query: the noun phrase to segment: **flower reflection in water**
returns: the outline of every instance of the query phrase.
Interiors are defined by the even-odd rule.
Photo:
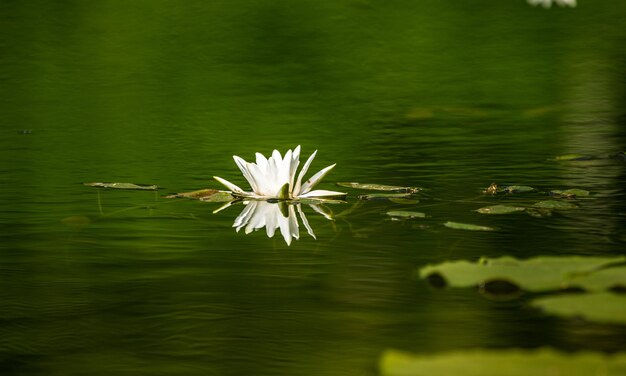
[[[315,239],[317,239],[302,209],[302,203],[281,201],[277,202],[272,202],[256,200],[243,201],[245,207],[236,218],[232,227],[235,227],[238,233],[242,228],[246,234],[265,228],[268,237],[272,238],[278,229],[283,237],[287,245],[291,245],[292,239],[299,239],[300,233],[298,215],[309,235]],[[313,210],[322,215],[329,220],[333,220],[331,216],[322,209],[318,204],[310,203],[309,205]]]

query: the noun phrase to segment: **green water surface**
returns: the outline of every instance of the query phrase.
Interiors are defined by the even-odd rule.
[[[626,249],[626,161],[610,156],[626,149],[626,2],[614,0],[579,0],[578,8],[534,8],[522,0],[272,1],[4,1],[0,2],[0,375],[376,375],[379,356],[387,347],[424,354],[471,348],[534,348],[546,346],[565,351],[591,350],[611,352],[626,348],[626,328],[551,317],[529,307],[525,296],[506,301],[489,300],[473,290],[434,290],[415,276],[415,270],[429,263],[507,255],[523,258],[541,255],[622,255]],[[338,217],[331,222],[305,205],[303,209],[317,239],[310,237],[301,225],[300,238],[287,245],[279,234],[269,239],[262,230],[247,235],[231,227],[243,204],[212,214],[221,204],[162,198],[166,194],[220,186],[211,176],[217,175],[249,188],[231,158],[233,153],[251,161],[255,152],[284,151],[302,144],[304,158],[319,149],[311,172],[338,163],[319,188],[348,191],[347,203],[327,206]],[[484,216],[474,210],[492,204],[529,205],[550,189],[588,189],[590,198],[574,200],[579,208],[539,218],[520,213],[502,216]],[[340,180],[422,187],[418,204],[357,200],[358,191],[333,185]],[[529,185],[539,190],[530,199],[514,195],[483,196],[481,191],[494,181],[500,185]],[[122,182],[160,185],[160,191],[105,190],[82,185],[87,182]],[[493,227],[497,231],[475,232],[443,227],[449,221]],[[390,211],[422,211],[428,218],[394,221],[385,214]],[[583,161],[553,161],[553,157],[574,153],[594,157]]]

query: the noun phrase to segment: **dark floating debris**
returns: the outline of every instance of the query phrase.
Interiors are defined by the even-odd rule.
[[[130,183],[112,183],[94,182],[89,183],[84,183],[84,185],[93,187],[110,189],[133,190],[157,190],[160,188],[156,185],[141,185]]]
[[[496,195],[498,192],[498,186],[496,183],[492,183],[488,186],[490,187],[485,188],[483,191],[484,194]]]

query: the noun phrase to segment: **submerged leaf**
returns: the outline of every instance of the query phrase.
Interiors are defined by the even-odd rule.
[[[533,207],[542,209],[559,210],[569,210],[578,208],[578,206],[572,203],[563,201],[551,200],[544,200],[546,201],[541,201],[534,204]]]
[[[156,185],[139,185],[131,183],[111,183],[94,182],[90,183],[84,183],[84,185],[93,187],[113,189],[132,190],[157,190],[160,188]]]
[[[568,189],[566,190],[554,190],[550,191],[550,195],[557,197],[572,198],[589,196],[590,192],[582,189]]]
[[[524,211],[526,209],[522,207],[517,207],[502,205],[494,205],[492,206],[485,207],[475,210],[478,212],[482,214],[507,214]]]
[[[626,324],[626,296],[622,294],[617,294],[609,292],[597,292],[599,293],[571,294],[546,297],[537,299],[531,302],[531,305],[540,308],[550,314],[567,317],[581,317],[589,321],[614,324]]]
[[[396,186],[377,184],[361,183],[355,182],[338,182],[337,185],[339,186],[357,189],[367,190],[384,191],[388,191],[410,193],[414,193],[420,191],[421,189],[417,187],[408,187]]]
[[[462,230],[479,231],[494,231],[495,229],[490,227],[478,225],[462,223],[448,221],[443,225],[449,228]]]
[[[358,199],[365,200],[384,200],[402,198],[410,198],[412,194],[408,193],[374,193],[370,194],[362,195],[357,196]]]
[[[437,273],[453,287],[465,287],[478,286],[494,280],[505,281],[515,284],[524,290],[533,291],[555,290],[570,286],[569,284],[573,279],[585,274],[590,274],[604,267],[626,261],[626,257],[622,256],[614,257],[600,257],[566,256],[538,257],[525,260],[521,260],[506,256],[498,258],[483,258],[476,262],[471,262],[463,260],[446,262],[434,265],[428,265],[420,269],[419,274],[423,279]]]
[[[389,216],[397,218],[411,219],[418,218],[425,218],[426,214],[421,212],[407,211],[390,211],[386,213]]]
[[[433,375],[456,376],[504,376],[551,375],[585,376],[590,375],[621,375],[626,374],[626,353],[619,353],[611,355],[596,352],[564,353],[546,348],[533,350],[490,350],[486,349],[466,350],[434,354],[415,355],[394,350],[388,350],[383,353],[379,364],[381,376],[428,376]]]

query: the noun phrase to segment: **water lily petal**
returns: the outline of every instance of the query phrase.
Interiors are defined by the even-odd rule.
[[[293,190],[294,186],[296,172],[299,165],[299,161],[300,151],[301,148],[299,144],[294,150],[292,156],[292,157],[289,174],[289,185],[291,188],[290,194],[293,194]]]
[[[251,171],[249,169],[248,163],[240,157],[238,156],[233,156],[233,158],[243,175],[250,185],[252,189],[252,191],[257,192],[258,188],[258,187],[254,178],[252,175]]]
[[[295,184],[292,191],[293,196],[298,196],[301,191],[301,183],[307,171],[316,155],[317,151],[316,149],[310,156],[305,163],[302,169],[299,174]]]
[[[256,152],[258,153],[255,153],[256,157],[256,163],[259,168],[263,173],[264,175],[267,171],[268,163],[267,157],[266,159],[265,156],[260,153]]]
[[[315,239],[316,239],[316,237],[301,207],[301,205],[296,205],[297,209],[303,224],[307,230],[308,234]]]
[[[316,190],[297,196],[300,198],[311,198],[316,197],[335,196],[345,196],[346,194],[347,193],[333,191],[325,190]]]
[[[328,213],[321,209],[319,205],[313,204],[309,204],[309,205],[314,211],[323,216],[327,219],[333,221],[334,221],[334,219],[330,213]]]
[[[247,224],[254,213],[257,206],[257,202],[251,200],[246,206],[242,212],[238,215],[233,224],[232,227],[235,227],[237,232]]]
[[[225,186],[233,192],[238,194],[245,195],[246,193],[241,188],[234,184],[224,179],[217,176],[214,176],[215,181],[216,180]]]
[[[301,194],[305,194],[309,192],[315,185],[317,185],[330,170],[335,167],[336,163],[321,170],[310,178],[304,183],[302,185],[300,190]]]

